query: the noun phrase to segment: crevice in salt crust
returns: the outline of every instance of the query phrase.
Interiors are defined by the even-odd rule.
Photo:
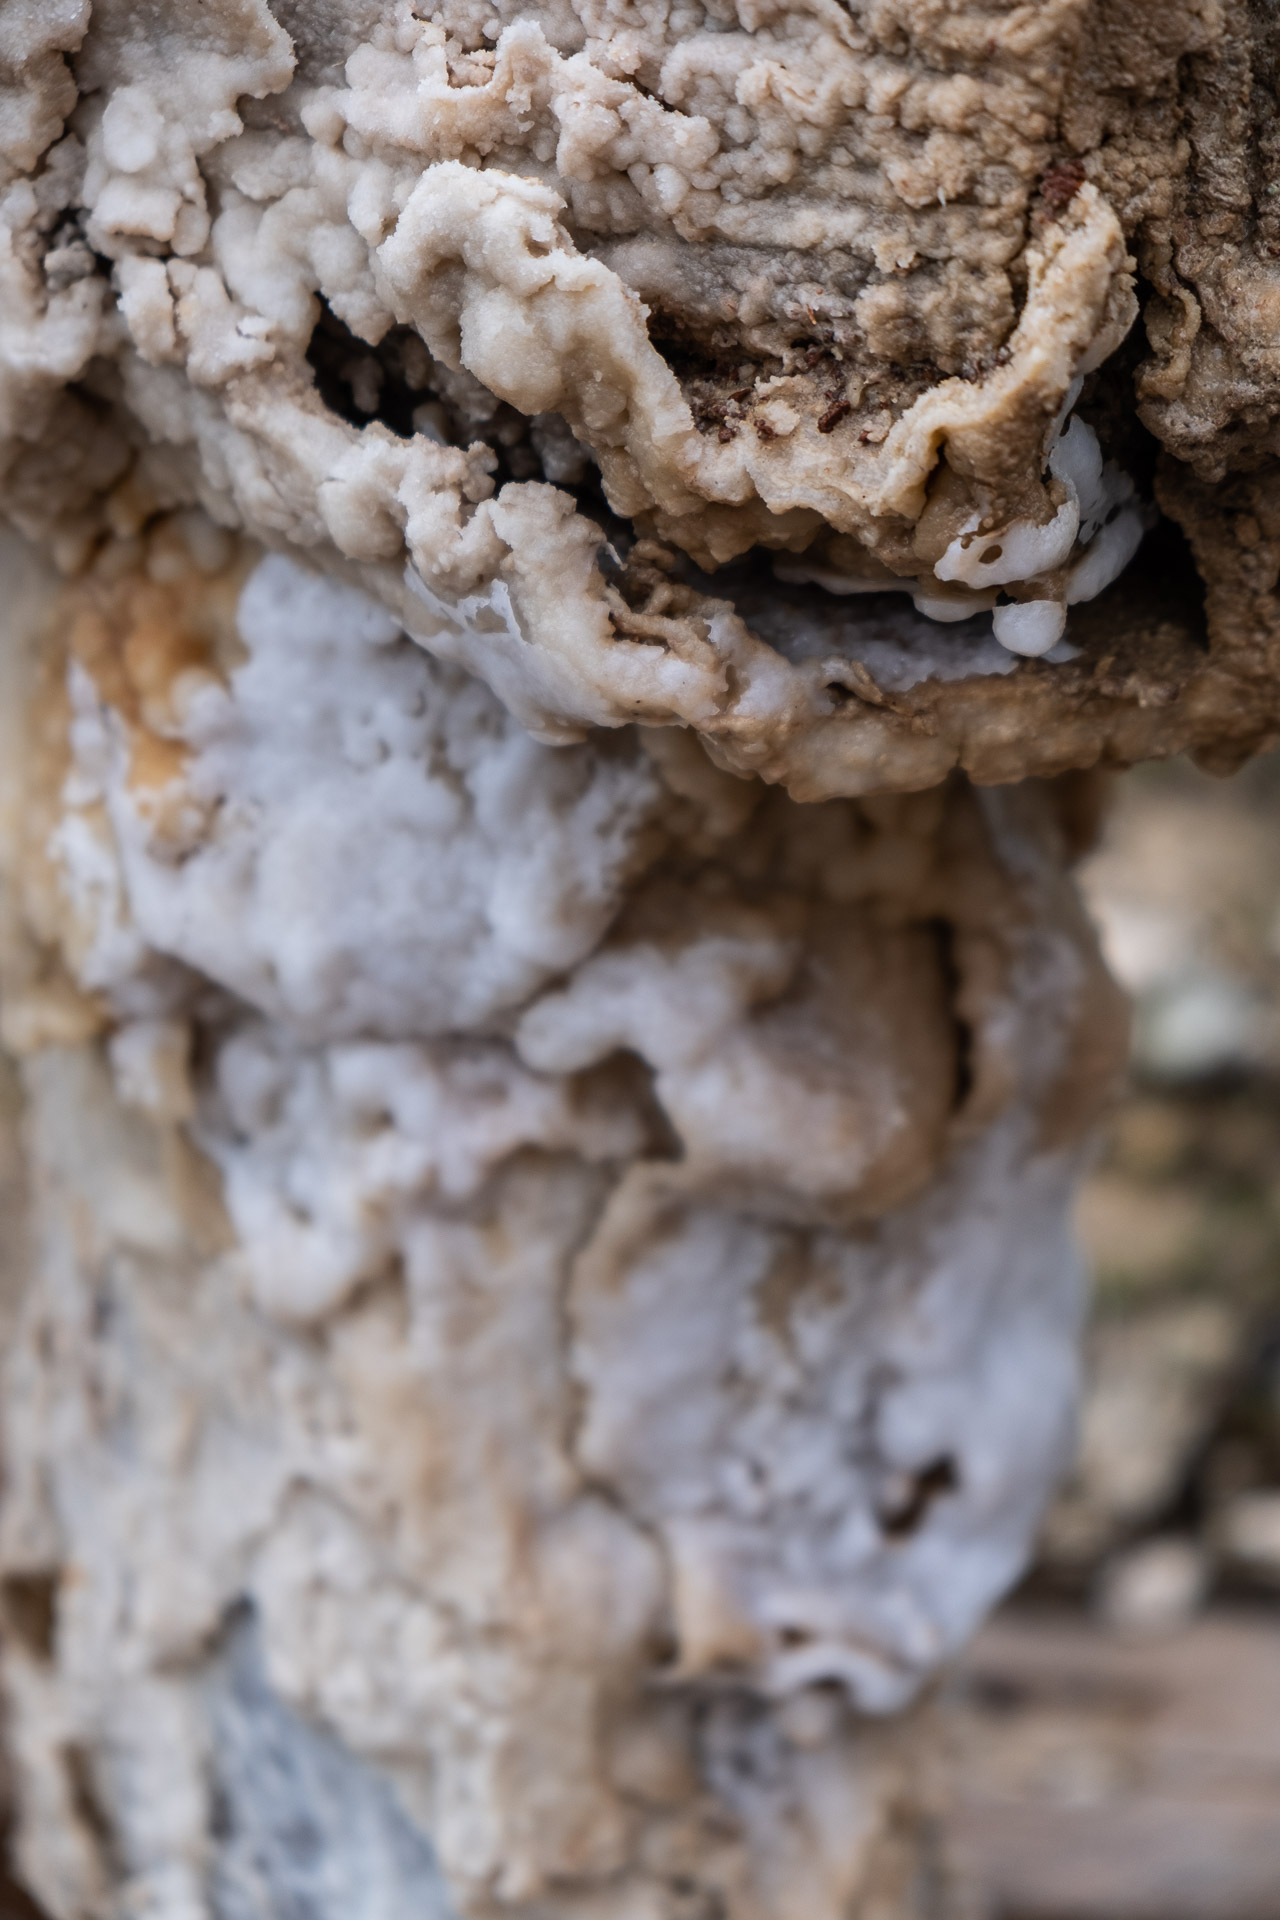
[[[556,750],[531,741],[483,685],[424,655],[364,593],[181,520],[110,554],[77,586],[16,594],[6,614],[6,872],[29,933],[7,939],[4,1032],[25,1053],[41,1253],[7,1374],[3,1574],[55,1594],[52,1634],[5,1647],[23,1872],[57,1919],[133,1903],[161,1920],[277,1911],[309,1884],[363,1889],[348,1915],[632,1916],[782,1920],[910,1909],[918,1737],[899,1713],[1018,1572],[1069,1433],[1081,1278],[1065,1215],[1081,1139],[1114,1066],[1122,1022],[1063,870],[1064,826],[1051,788],[805,805],[717,771],[689,735],[636,729]]]

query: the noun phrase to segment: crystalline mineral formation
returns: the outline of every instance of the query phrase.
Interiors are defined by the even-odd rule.
[[[914,1701],[1019,1571],[1070,1435],[1081,1284],[1066,1218],[1074,1175],[1123,1051],[1124,1021],[1068,876],[1091,821],[1090,769],[1188,748],[1225,769],[1280,731],[1280,130],[1275,9],[1223,0],[381,0],[0,0],[0,342],[2,1033],[22,1078],[31,1224],[10,1246],[0,1569],[17,1868],[54,1920],[884,1920],[941,1911],[928,1851],[927,1713]]]

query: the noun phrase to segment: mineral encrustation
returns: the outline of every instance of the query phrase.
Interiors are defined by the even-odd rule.
[[[1068,878],[1096,800],[1086,770],[1188,748],[1224,769],[1280,732],[1280,109],[1280,24],[1264,0],[672,0],[0,0],[0,314],[2,1038],[22,1066],[33,1217],[9,1338],[1,1549],[19,1868],[56,1920],[434,1920],[859,1920],[932,1911],[914,1698],[1018,1572],[1070,1434],[1080,1274],[1065,1222],[1074,1173],[1123,1049],[1123,1018]]]

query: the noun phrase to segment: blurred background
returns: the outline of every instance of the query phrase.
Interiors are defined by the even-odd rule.
[[[1096,1274],[1087,1355],[1087,1385],[1075,1471],[1046,1521],[1034,1571],[980,1640],[949,1692],[950,1852],[961,1883],[964,1920],[1280,1920],[1280,753],[1219,782],[1182,763],[1147,767],[1114,780],[1104,837],[1080,875],[1111,966],[1136,1002],[1131,1078],[1079,1200],[1078,1227]]]

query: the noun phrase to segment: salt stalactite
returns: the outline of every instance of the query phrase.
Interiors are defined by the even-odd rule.
[[[32,1224],[6,1364],[0,1587],[17,1867],[55,1919],[882,1920],[940,1912],[943,1873],[930,1854],[928,1686],[1019,1571],[1070,1438],[1082,1283],[1067,1223],[1073,1179],[1122,1054],[1124,1022],[1068,877],[1091,822],[1090,768],[1190,746],[1226,766],[1280,726],[1270,357],[1241,318],[1265,306],[1272,244],[1260,112],[1277,36],[1258,10],[1089,6],[747,5],[357,0],[10,0],[0,11],[0,615],[0,1034],[21,1069]]]

